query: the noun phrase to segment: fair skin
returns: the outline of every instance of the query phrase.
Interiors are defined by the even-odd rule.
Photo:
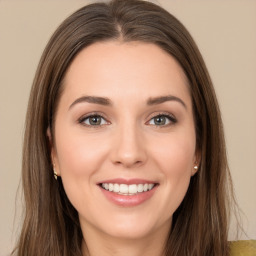
[[[52,159],[61,178],[68,198],[78,212],[84,238],[83,249],[84,255],[153,256],[163,255],[164,246],[171,226],[173,214],[183,200],[191,178],[195,171],[194,166],[197,161],[196,146],[196,139],[191,99],[186,78],[181,68],[175,60],[156,45],[139,42],[129,42],[109,41],[111,42],[96,43],[82,50],[76,57],[67,71],[64,81],[64,90],[57,109],[55,125],[55,136],[52,151]],[[120,190],[122,185],[128,192],[109,191],[111,184],[117,183]],[[138,190],[139,186],[146,190],[131,192],[132,187]]]

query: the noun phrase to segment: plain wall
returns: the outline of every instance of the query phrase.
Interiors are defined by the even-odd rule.
[[[204,58],[214,83],[222,112],[228,150],[229,163],[239,205],[244,213],[243,217],[244,227],[249,237],[242,235],[242,239],[256,239],[256,96],[256,1],[242,0],[237,1],[231,0],[220,1],[208,0],[192,1],[178,0],[167,1],[161,0],[160,4],[181,20],[191,33],[198,45]],[[35,71],[41,54],[50,36],[63,19],[89,1],[52,1],[0,0],[0,208],[0,255],[6,255],[11,249],[17,237],[21,217],[21,202],[19,194],[15,202],[16,192],[20,181],[22,140],[25,115],[29,93]],[[231,231],[230,238],[234,236]]]

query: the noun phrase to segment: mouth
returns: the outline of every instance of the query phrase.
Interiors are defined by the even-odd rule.
[[[112,192],[120,195],[129,196],[137,195],[139,193],[143,193],[152,190],[156,185],[157,187],[157,183],[150,183],[132,184],[127,184],[109,183],[100,183],[99,185],[104,189],[110,192]]]
[[[128,180],[122,179],[115,179],[113,180],[103,181],[97,184],[102,192],[105,196],[105,198],[116,205],[123,207],[130,207],[137,206],[149,200],[154,195],[156,191],[160,184],[155,182],[145,180],[137,179]]]

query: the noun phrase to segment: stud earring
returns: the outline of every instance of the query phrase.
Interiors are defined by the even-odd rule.
[[[56,181],[58,178],[58,176],[56,172],[54,170],[54,177]]]
[[[198,166],[194,166],[194,169],[197,170],[198,170]]]
[[[55,169],[55,163],[53,166],[54,177],[56,181],[58,179],[58,175]]]

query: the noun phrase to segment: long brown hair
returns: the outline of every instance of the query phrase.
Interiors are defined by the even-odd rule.
[[[25,202],[25,210],[24,223],[15,253],[20,256],[30,255],[45,256],[81,256],[82,235],[77,212],[67,198],[60,178],[56,183],[53,175],[47,131],[49,127],[54,137],[54,121],[56,109],[63,89],[62,82],[67,69],[76,55],[84,48],[96,42],[110,40],[119,40],[124,42],[137,41],[152,43],[157,45],[176,59],[183,69],[189,81],[191,96],[193,103],[197,140],[197,150],[201,152],[201,159],[199,171],[192,178],[184,200],[174,214],[172,227],[167,241],[165,254],[172,256],[227,256],[229,251],[227,239],[229,208],[232,197],[232,185],[227,165],[226,152],[221,117],[213,86],[203,59],[193,39],[183,25],[169,13],[160,7],[148,2],[137,0],[115,0],[108,3],[97,3],[86,6],[74,13],[63,22],[52,36],[42,56],[37,70],[32,88],[27,112],[23,154],[22,178]]]

